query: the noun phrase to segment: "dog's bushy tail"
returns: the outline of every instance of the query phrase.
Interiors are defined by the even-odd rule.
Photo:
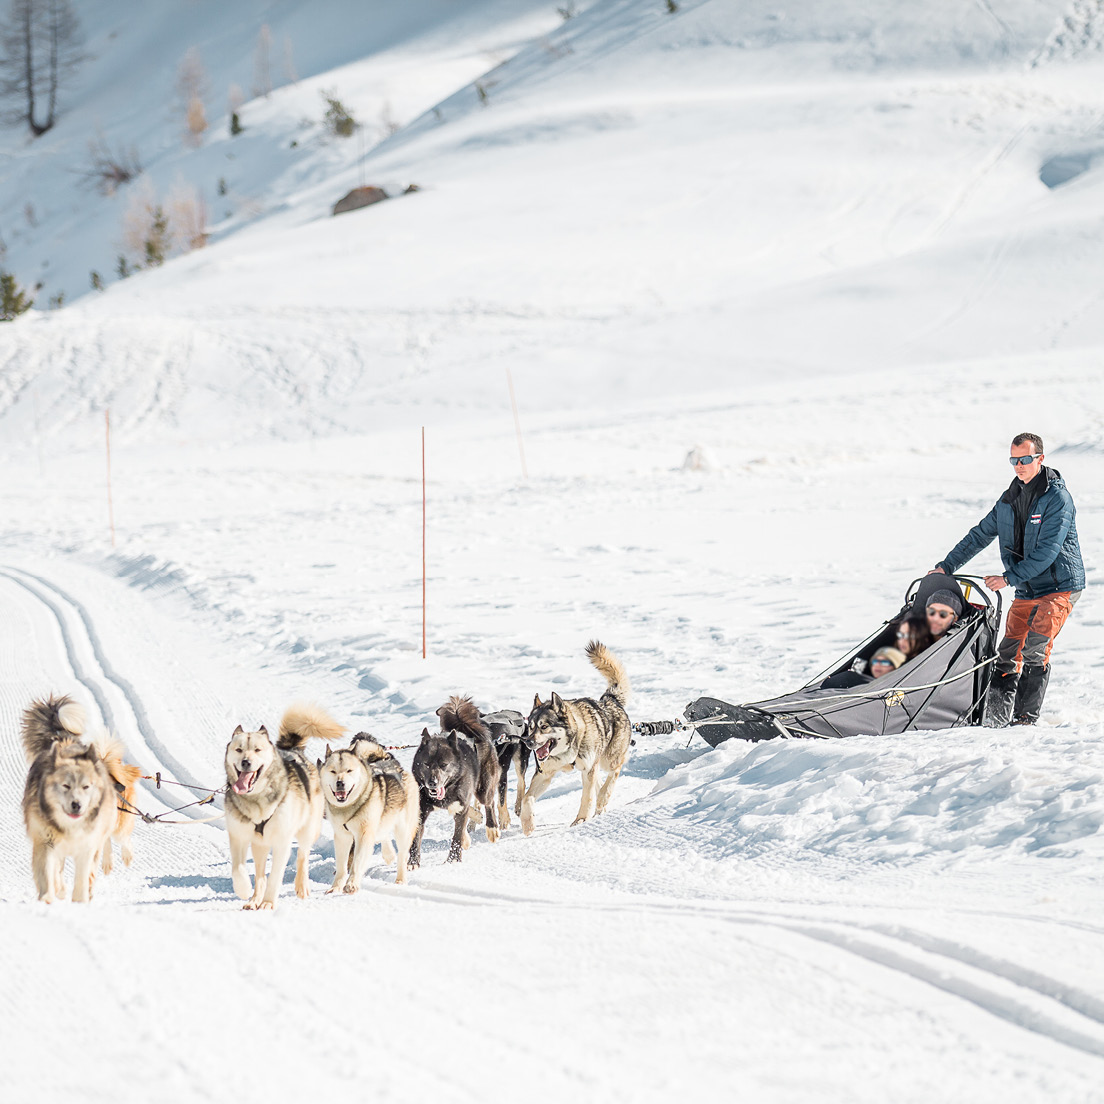
[[[482,715],[469,696],[462,697],[454,695],[436,711],[440,719],[442,733],[455,730],[477,737],[488,737],[488,732],[482,720]]]
[[[336,740],[346,731],[345,727],[332,718],[324,709],[315,705],[296,703],[286,709],[281,720],[277,742],[277,747],[284,750],[303,749],[307,740],[316,738],[328,741]]]
[[[349,749],[365,763],[370,764],[398,765],[397,759],[378,741],[367,732],[359,732],[353,737]]]
[[[51,695],[44,699],[37,699],[23,712],[21,730],[23,746],[29,762],[58,742],[79,738],[85,731],[87,720],[84,708],[67,695]]]
[[[604,677],[608,684],[608,692],[624,707],[631,694],[631,687],[627,676],[620,662],[601,642],[591,640],[586,647],[586,655],[590,662]]]
[[[142,776],[141,768],[125,762],[125,747],[120,739],[108,735],[102,735],[93,742],[98,755],[103,761],[113,780],[129,793],[133,793],[133,786]]]

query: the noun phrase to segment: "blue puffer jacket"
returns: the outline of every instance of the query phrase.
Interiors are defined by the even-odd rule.
[[[1085,574],[1076,531],[1074,503],[1058,471],[1046,467],[1047,487],[1034,503],[1024,534],[1023,559],[1017,562],[1014,550],[1014,510],[1005,493],[993,508],[951,551],[938,566],[950,574],[957,570],[998,537],[1005,578],[1016,589],[1016,598],[1037,598],[1051,593],[1082,590],[1085,586]]]

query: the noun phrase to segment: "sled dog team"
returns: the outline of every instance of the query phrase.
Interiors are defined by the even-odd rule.
[[[469,697],[453,697],[438,709],[440,732],[424,729],[409,772],[372,736],[358,732],[346,748],[331,747],[346,729],[317,706],[295,705],[286,708],[274,743],[264,725],[253,732],[236,727],[225,750],[225,810],[233,888],[248,909],[274,909],[294,840],[297,844],[296,895],[308,897],[308,858],[326,816],[332,824],[336,867],[331,892],[357,893],[377,841],[385,863],[397,862],[397,884],[420,865],[423,830],[429,813],[442,809],[455,819],[447,861],[459,861],[470,844],[469,824],[484,821],[487,840],[493,844],[510,821],[506,800],[508,770],[512,763],[518,780],[515,810],[526,836],[534,831],[534,805],[558,771],[579,770],[583,790],[575,825],[605,810],[631,744],[631,726],[625,708],[630,686],[620,662],[602,643],[591,641],[585,654],[608,684],[600,698],[536,700],[528,718],[512,709],[482,714]],[[52,696],[29,705],[22,717],[22,740],[30,764],[23,799],[24,819],[32,847],[32,870],[39,899],[48,903],[64,896],[63,871],[66,858],[74,860],[73,901],[90,900],[98,862],[106,874],[113,868],[113,841],[119,844],[124,864],[130,865],[134,788],[142,772],[123,761],[123,744],[111,737],[86,741],[84,709],[67,696]],[[311,763],[305,749],[309,739],[325,741],[325,755]],[[533,754],[537,769],[527,787],[524,779]],[[246,863],[252,854],[254,877],[251,885]],[[599,789],[598,769],[607,772]]]

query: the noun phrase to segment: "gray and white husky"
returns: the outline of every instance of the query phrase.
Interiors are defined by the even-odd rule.
[[[348,749],[331,750],[327,744],[325,756],[318,764],[327,817],[333,825],[336,868],[331,893],[339,889],[348,895],[358,891],[377,839],[385,864],[394,861],[396,856],[391,840],[397,847],[397,884],[405,883],[410,850],[419,822],[418,787],[411,774],[404,770],[395,757],[367,733],[357,733]]]
[[[282,716],[277,742],[273,743],[265,727],[247,733],[239,724],[227,745],[224,759],[228,786],[225,797],[225,814],[230,846],[232,880],[236,895],[246,900],[245,909],[274,909],[294,839],[298,843],[295,893],[302,899],[309,895],[308,861],[310,848],[320,835],[324,806],[317,768],[302,752],[308,738],[332,740],[344,733],[344,728],[317,706],[291,705]],[[245,860],[251,850],[254,864],[254,883],[251,888]],[[271,866],[266,879],[265,866],[271,850]]]
[[[538,694],[527,722],[525,742],[535,752],[537,771],[524,796],[521,811],[522,828],[526,836],[534,830],[534,802],[546,790],[556,772],[574,769],[582,773],[582,793],[580,806],[573,825],[587,820],[593,808],[596,815],[604,811],[615,783],[626,761],[631,741],[631,724],[624,707],[630,693],[629,682],[622,665],[603,644],[591,640],[585,651],[591,663],[606,679],[608,687],[599,700],[584,698],[564,701],[554,692],[550,701],[542,703]],[[601,790],[597,791],[597,774],[599,767],[607,772]]]
[[[116,792],[131,788],[141,772],[123,761],[124,748],[119,740],[103,735],[90,744],[83,741],[87,721],[83,707],[64,694],[34,701],[23,713],[21,731],[23,746],[30,763],[22,803],[26,830],[32,846],[32,872],[39,899],[48,904],[65,896],[63,873],[66,858],[74,860],[73,902],[87,902],[91,897],[96,861],[109,852],[119,813]]]

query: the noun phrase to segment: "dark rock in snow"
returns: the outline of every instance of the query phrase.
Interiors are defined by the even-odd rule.
[[[364,186],[353,189],[334,205],[332,214],[336,215],[370,205],[379,202],[388,198],[387,194],[383,189],[373,186]]]

